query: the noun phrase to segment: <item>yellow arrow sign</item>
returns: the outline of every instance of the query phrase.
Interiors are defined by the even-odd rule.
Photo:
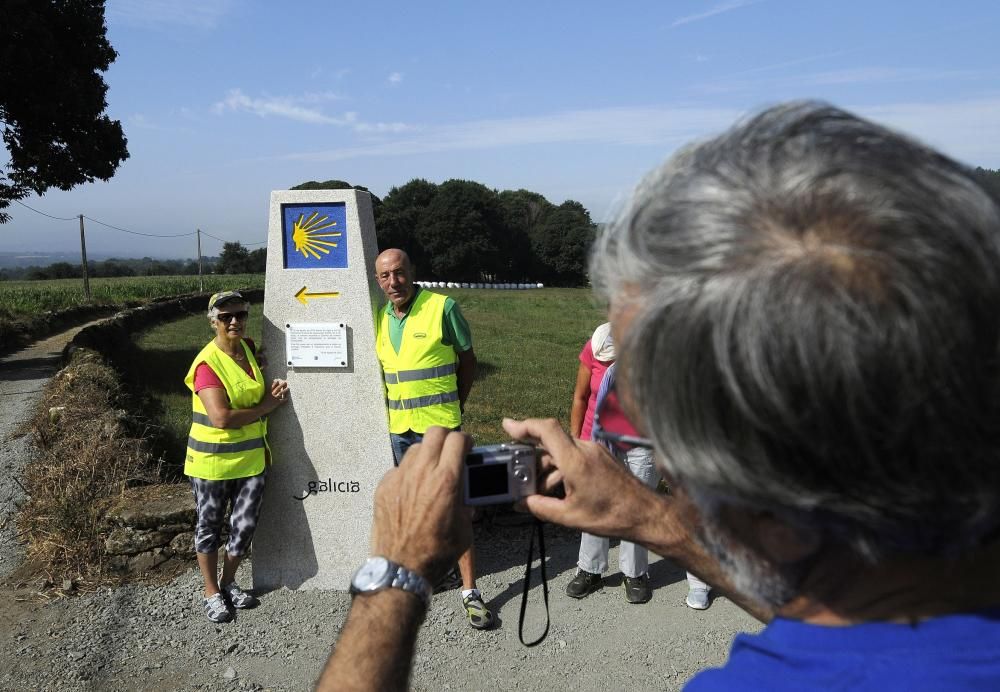
[[[323,298],[336,298],[341,296],[340,292],[307,292],[307,287],[303,285],[302,289],[297,292],[294,297],[304,305],[308,305],[308,299]]]

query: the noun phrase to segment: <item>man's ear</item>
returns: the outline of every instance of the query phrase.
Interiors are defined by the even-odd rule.
[[[761,552],[776,564],[791,564],[799,562],[815,553],[820,547],[822,540],[818,532],[793,526],[769,513],[762,513],[753,518],[754,529]]]
[[[722,517],[727,529],[739,541],[745,544],[764,558],[778,565],[796,563],[814,554],[822,545],[822,537],[818,532],[794,526],[770,512],[736,508],[730,507],[723,511]]]

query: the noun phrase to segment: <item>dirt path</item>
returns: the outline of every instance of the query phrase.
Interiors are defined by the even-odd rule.
[[[32,454],[29,435],[24,434],[23,426],[32,415],[46,383],[61,366],[61,351],[81,329],[97,322],[90,322],[44,339],[0,359],[0,578],[6,577],[20,562],[20,550],[14,538],[13,513],[16,504],[23,500],[23,492],[19,484],[21,470]]]
[[[495,630],[480,633],[466,626],[456,590],[437,595],[420,636],[412,683],[415,690],[616,690],[677,689],[699,669],[723,663],[735,633],[760,627],[727,599],[716,599],[708,611],[693,611],[683,604],[687,586],[681,568],[653,556],[650,570],[653,601],[639,606],[626,604],[616,569],[603,590],[577,602],[563,593],[574,573],[579,535],[554,527],[547,528],[551,628],[546,642],[530,650],[519,643],[517,629],[528,527],[505,525],[502,518],[475,527],[481,587],[500,624]],[[262,605],[223,627],[204,619],[198,603],[199,578],[193,569],[164,586],[134,585],[41,603],[26,589],[0,588],[0,690],[192,690],[197,689],[310,690],[346,616],[350,600],[345,592],[279,590],[262,596]],[[79,328],[37,343],[0,361],[0,501],[4,526],[0,534],[0,579],[21,560],[9,516],[22,495],[16,480],[31,453],[29,436],[11,437],[30,414],[46,381],[57,370],[60,350]],[[544,625],[544,612],[536,568],[530,597],[525,638],[533,639]],[[617,548],[611,549],[610,565],[617,567]],[[239,578],[249,584],[247,564]]]

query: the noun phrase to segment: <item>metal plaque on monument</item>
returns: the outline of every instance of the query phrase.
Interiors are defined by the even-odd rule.
[[[375,315],[383,299],[373,273],[377,247],[370,195],[357,190],[321,190],[317,191],[274,191],[271,195],[262,340],[270,378],[285,378],[289,381],[290,401],[269,416],[269,443],[272,455],[260,519],[253,544],[252,569],[254,589],[294,588],[347,589],[351,573],[367,557],[375,487],[392,462],[380,365],[375,352]]]

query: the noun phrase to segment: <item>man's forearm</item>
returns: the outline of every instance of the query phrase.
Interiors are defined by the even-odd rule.
[[[570,435],[574,438],[580,438],[583,426],[587,404],[586,400],[578,399],[574,397],[571,408],[570,421]]]
[[[336,690],[406,690],[416,639],[424,617],[424,606],[416,596],[397,589],[387,589],[377,593],[355,596],[350,613],[334,649],[317,684],[317,690],[324,692]]]
[[[460,375],[458,383],[459,400],[461,408],[464,411],[465,404],[471,391],[473,377],[463,378]]]
[[[459,355],[456,375],[458,392],[460,404],[463,410],[468,397],[471,391],[475,377],[477,361],[474,354],[471,349]]]

